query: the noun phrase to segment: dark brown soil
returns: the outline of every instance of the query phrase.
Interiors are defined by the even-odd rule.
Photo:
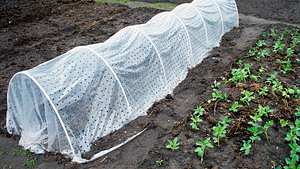
[[[275,141],[270,145],[265,142],[259,142],[254,148],[255,154],[248,157],[242,156],[238,151],[241,139],[236,136],[229,139],[221,146],[208,152],[204,164],[200,164],[200,160],[192,153],[189,146],[192,142],[191,136],[182,130],[182,126],[186,123],[195,106],[209,98],[211,94],[211,83],[222,76],[226,76],[234,61],[252,45],[261,32],[265,30],[266,25],[260,24],[254,24],[241,20],[240,28],[234,29],[224,37],[221,47],[214,49],[210,56],[195,68],[191,70],[187,78],[175,89],[174,94],[153,105],[149,112],[147,117],[140,117],[119,131],[108,136],[95,143],[94,151],[108,148],[136,131],[140,131],[146,125],[149,129],[136,139],[119,149],[93,162],[83,165],[73,164],[60,156],[50,155],[39,157],[38,164],[39,168],[74,168],[131,169],[137,168],[142,169],[156,168],[155,161],[163,158],[166,162],[163,168],[177,169],[190,168],[270,168],[273,160],[280,161],[287,155],[288,149],[283,141],[282,132],[272,129],[270,136]],[[118,5],[98,5],[92,2],[57,1],[30,1],[8,1],[0,2],[0,60],[0,121],[2,133],[1,137],[5,137],[5,131],[4,127],[6,110],[6,93],[8,82],[14,73],[22,70],[31,68],[57,56],[76,46],[102,42],[116,32],[125,26],[144,22],[160,11],[146,8],[131,9],[127,7]],[[183,144],[183,150],[175,153],[164,149],[166,140],[178,134]],[[23,166],[17,157],[0,158],[0,163],[11,165],[16,168]],[[6,144],[6,139],[0,139],[0,147],[12,146],[17,142]],[[51,163],[55,161],[59,161],[59,167]],[[207,125],[203,125],[203,130],[208,130]],[[8,138],[11,142],[12,138]]]
[[[252,15],[263,18],[283,21],[291,23],[300,23],[300,1],[298,0],[236,0],[238,6],[239,12],[243,14]],[[178,3],[178,4],[187,2],[191,2],[193,0],[141,0],[139,1],[150,2],[167,2]]]

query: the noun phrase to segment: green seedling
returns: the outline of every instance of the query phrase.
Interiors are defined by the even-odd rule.
[[[272,109],[268,106],[262,106],[260,104],[257,110],[257,112],[261,118],[262,117],[264,116],[267,117],[272,111]]]
[[[278,35],[277,30],[275,28],[271,28],[271,30],[270,34],[273,39],[277,39]]]
[[[257,123],[251,122],[248,123],[252,126],[250,127],[248,127],[247,130],[251,133],[250,140],[254,143],[256,141],[257,141],[261,140],[260,136],[263,132],[263,130],[261,126]]]
[[[236,101],[232,103],[230,108],[229,109],[230,112],[234,112],[234,113],[238,112],[241,107],[242,107],[241,103],[240,105],[238,101]]]
[[[290,125],[290,129],[288,133],[286,134],[285,141],[286,139],[289,143],[289,146],[291,150],[290,151],[290,155],[289,157],[285,159],[285,161],[287,165],[283,167],[286,169],[298,169],[298,167],[300,167],[298,164],[299,164],[299,157],[298,153],[300,153],[300,147],[298,144],[300,133],[300,119],[296,119],[295,124]]]
[[[225,137],[227,132],[227,128],[229,124],[231,121],[231,119],[227,116],[225,116],[223,120],[217,123],[217,125],[212,128],[213,132],[213,137],[214,135],[213,139],[215,143],[219,146],[220,140],[221,139]]]
[[[284,51],[285,45],[283,42],[284,41],[278,40],[277,40],[273,46],[273,52],[276,53]]]
[[[219,89],[221,85],[221,82],[213,81],[215,82],[211,85],[212,89]]]
[[[257,52],[256,57],[257,59],[264,58],[270,56],[271,56],[271,52],[270,49],[266,48],[265,49],[261,49],[261,50]]]
[[[200,122],[203,120],[198,116],[194,116],[194,114],[191,118],[192,123],[191,121],[190,125],[193,130],[199,130],[199,126],[198,128]]]
[[[240,147],[240,151],[244,152],[245,155],[249,155],[252,147],[251,140],[246,140],[248,141],[244,140],[243,139],[243,143],[241,149]]]
[[[300,117],[300,107],[299,105],[296,109],[295,115],[296,117]]]
[[[287,48],[287,49],[286,53],[288,58],[291,59],[294,54],[294,49],[290,48]]]
[[[28,169],[32,169],[36,168],[37,162],[37,160],[35,159],[29,159],[24,162],[24,167]]]
[[[259,40],[256,42],[256,46],[260,48],[266,46],[267,45],[265,40]]]
[[[177,137],[173,138],[175,139],[168,140],[168,142],[166,146],[166,148],[171,150],[174,151],[179,149],[180,143]]]
[[[213,89],[212,96],[212,101],[226,101],[228,97],[227,93],[225,92],[223,92],[217,89]]]
[[[279,122],[281,127],[285,127],[289,125],[289,121],[285,119],[280,119]]]
[[[195,110],[194,108],[194,112],[191,118],[191,122],[190,125],[193,130],[199,130],[199,127],[198,127],[201,121],[202,121],[201,116],[203,116],[204,111],[205,111],[203,107],[201,106],[197,106]]]
[[[259,95],[262,96],[267,96],[269,91],[268,87],[266,86],[262,87],[259,89]]]
[[[248,105],[249,105],[251,101],[255,99],[254,92],[249,91],[245,90],[243,92],[242,90],[242,95],[240,99],[240,101]]]
[[[261,65],[258,71],[258,75],[257,75],[259,79],[262,79],[265,73],[265,68],[262,66]]]
[[[206,150],[208,148],[212,148],[214,147],[212,143],[211,142],[210,138],[204,138],[206,139],[198,140],[196,143],[196,149],[194,150],[197,156],[201,158],[201,163],[203,162],[203,158]]]
[[[205,110],[202,106],[197,106],[195,110],[194,108],[194,115],[197,116],[202,116],[204,114]]]
[[[289,58],[285,60],[280,60],[279,62],[281,65],[281,70],[284,74],[288,74],[289,73],[293,70],[293,66],[291,61]]]
[[[263,128],[265,136],[269,142],[268,131],[271,126],[273,126],[274,123],[273,120],[270,120],[266,122],[263,126]]]
[[[231,71],[231,78],[228,80],[234,83],[235,84],[236,84],[240,82],[245,82],[247,78],[251,75],[251,72],[252,64],[244,64],[244,67],[243,68],[233,69]]]
[[[156,159],[155,164],[159,167],[163,166],[164,162],[164,160],[160,159],[161,160],[157,160]]]
[[[248,52],[248,55],[252,57],[256,55],[257,53],[257,48],[250,48]]]
[[[255,75],[250,75],[250,79],[254,81],[258,81],[259,77]]]

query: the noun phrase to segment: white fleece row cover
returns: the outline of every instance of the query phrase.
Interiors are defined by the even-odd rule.
[[[9,83],[7,98],[8,105],[6,126],[9,133],[21,136],[18,144],[36,153],[51,152],[59,152],[71,157],[73,161],[82,162],[82,155],[90,150],[93,142],[115,131],[140,116],[144,116],[153,103],[163,98],[172,91],[186,77],[189,68],[193,67],[201,62],[212,48],[219,45],[222,35],[238,25],[238,13],[235,0],[194,0],[193,2],[180,5],[171,11],[160,13],[144,24],[129,26],[122,29],[103,43],[77,47],[61,55],[34,68],[16,73]]]

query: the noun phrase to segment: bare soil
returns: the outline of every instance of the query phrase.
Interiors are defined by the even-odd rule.
[[[121,140],[131,135],[134,131],[138,131],[147,126],[149,127],[141,136],[119,149],[91,163],[80,165],[71,163],[66,159],[59,155],[48,154],[37,157],[37,168],[73,168],[132,169],[136,168],[143,169],[156,168],[155,161],[163,158],[166,162],[163,168],[177,169],[190,168],[264,168],[270,168],[272,161],[281,161],[288,153],[288,149],[283,139],[281,130],[272,129],[270,138],[277,138],[270,144],[263,142],[257,143],[254,149],[256,153],[246,158],[238,152],[241,137],[236,136],[231,137],[220,147],[208,152],[204,164],[200,164],[200,160],[192,153],[188,145],[192,143],[191,137],[182,128],[196,105],[210,98],[211,92],[210,86],[213,81],[228,74],[229,69],[237,58],[241,57],[268,26],[264,23],[252,23],[241,19],[240,27],[233,30],[224,36],[221,46],[213,50],[208,58],[190,71],[186,79],[175,89],[173,94],[153,105],[146,117],[141,117],[129,124],[119,131],[101,139],[94,146],[92,151],[96,151],[113,146]],[[9,152],[15,148],[17,143],[16,138],[10,136],[5,132],[6,92],[8,83],[13,74],[24,69],[28,69],[53,58],[77,46],[102,42],[125,26],[145,22],[161,10],[143,8],[131,9],[125,6],[105,4],[96,4],[91,1],[74,1],[70,0],[36,1],[32,0],[24,1],[14,0],[0,2],[0,85],[0,124],[1,128],[0,143],[0,167],[22,168],[26,158],[13,155]],[[173,153],[164,149],[166,139],[178,135],[184,144],[181,151]],[[290,21],[294,23],[299,23],[299,17],[285,13],[284,21]],[[279,19],[274,11],[267,15],[261,16],[266,18]],[[252,14],[262,14],[259,9],[252,8],[254,12],[248,12]],[[239,5],[252,6],[241,0],[238,0]],[[286,10],[279,2],[277,8]],[[1,155],[1,149],[5,152],[5,156]],[[207,129],[208,124],[202,128]],[[240,12],[243,12],[243,7],[241,7]],[[285,18],[297,18],[290,20]],[[91,155],[87,152],[86,157]]]
[[[300,1],[298,0],[283,0],[285,1],[279,0],[236,0],[238,6],[239,12],[244,14],[256,16],[261,18],[277,20],[283,21],[291,23],[300,23]],[[140,0],[138,1],[151,2],[170,2],[179,4],[193,1],[191,0]]]

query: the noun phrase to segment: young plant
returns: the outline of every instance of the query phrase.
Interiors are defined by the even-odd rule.
[[[265,136],[269,142],[268,131],[271,126],[273,126],[274,123],[273,120],[270,120],[266,122],[263,126],[263,128]]]
[[[245,155],[249,155],[251,150],[252,146],[251,140],[246,140],[248,141],[244,140],[243,139],[243,143],[241,149],[240,147],[240,151],[244,152]]]
[[[37,162],[37,160],[35,159],[27,159],[24,163],[24,167],[28,169],[32,169],[36,168]]]
[[[232,69],[231,72],[231,78],[228,80],[234,83],[235,84],[242,82],[245,82],[247,78],[251,75],[251,72],[252,64],[244,64],[244,67],[242,68]]]
[[[199,127],[198,127],[201,121],[202,121],[201,116],[203,116],[204,111],[205,111],[203,107],[201,106],[197,106],[196,109],[195,109],[193,114],[191,118],[191,122],[190,125],[193,130],[199,130]]]
[[[228,97],[227,93],[225,92],[223,92],[217,89],[213,89],[212,96],[212,101],[226,101]]]
[[[238,101],[236,101],[232,103],[230,108],[229,109],[230,112],[234,112],[234,113],[238,112],[241,107],[242,107],[241,103],[240,105]]]
[[[194,150],[197,156],[201,158],[201,163],[203,162],[203,158],[206,150],[208,148],[212,148],[214,147],[212,143],[211,142],[210,138],[204,138],[206,139],[198,140],[196,143],[196,149]]]
[[[289,125],[289,121],[285,119],[280,119],[279,122],[281,127],[285,127]]]
[[[278,40],[277,40],[273,46],[273,52],[276,53],[284,51],[285,45],[283,42],[284,41]]]
[[[258,115],[261,117],[265,116],[266,118],[272,111],[272,109],[268,106],[262,106],[260,104],[257,110]]]
[[[284,74],[288,74],[289,73],[293,70],[293,66],[291,60],[288,58],[289,59],[281,60],[279,62],[281,65],[281,70]]]
[[[174,151],[179,149],[180,143],[177,137],[173,138],[175,139],[168,140],[168,142],[166,146],[166,148],[171,150]]]
[[[269,91],[267,86],[263,86],[265,87],[261,87],[259,90],[259,95],[262,96],[267,96]]]
[[[271,56],[271,52],[269,48],[264,48],[266,49],[261,49],[261,50],[257,52],[256,58],[258,59],[268,57],[266,56]]]
[[[156,160],[155,162],[158,167],[159,167],[163,166],[164,162],[164,160],[160,159],[161,160]]]
[[[287,48],[286,52],[287,56],[287,58],[291,59],[294,54],[294,52],[295,52],[293,48]]]
[[[227,116],[225,116],[223,120],[218,122],[217,125],[212,128],[213,132],[213,137],[214,135],[213,139],[215,143],[219,146],[220,140],[221,139],[225,137],[227,132],[227,128],[229,124],[231,121],[231,119]]]
[[[248,91],[249,90],[244,90],[243,92],[242,90],[242,95],[240,99],[240,101],[248,105],[249,105],[251,101],[255,99],[254,92]]]
[[[259,40],[256,42],[256,46],[260,48],[266,46],[267,45],[265,40]]]

